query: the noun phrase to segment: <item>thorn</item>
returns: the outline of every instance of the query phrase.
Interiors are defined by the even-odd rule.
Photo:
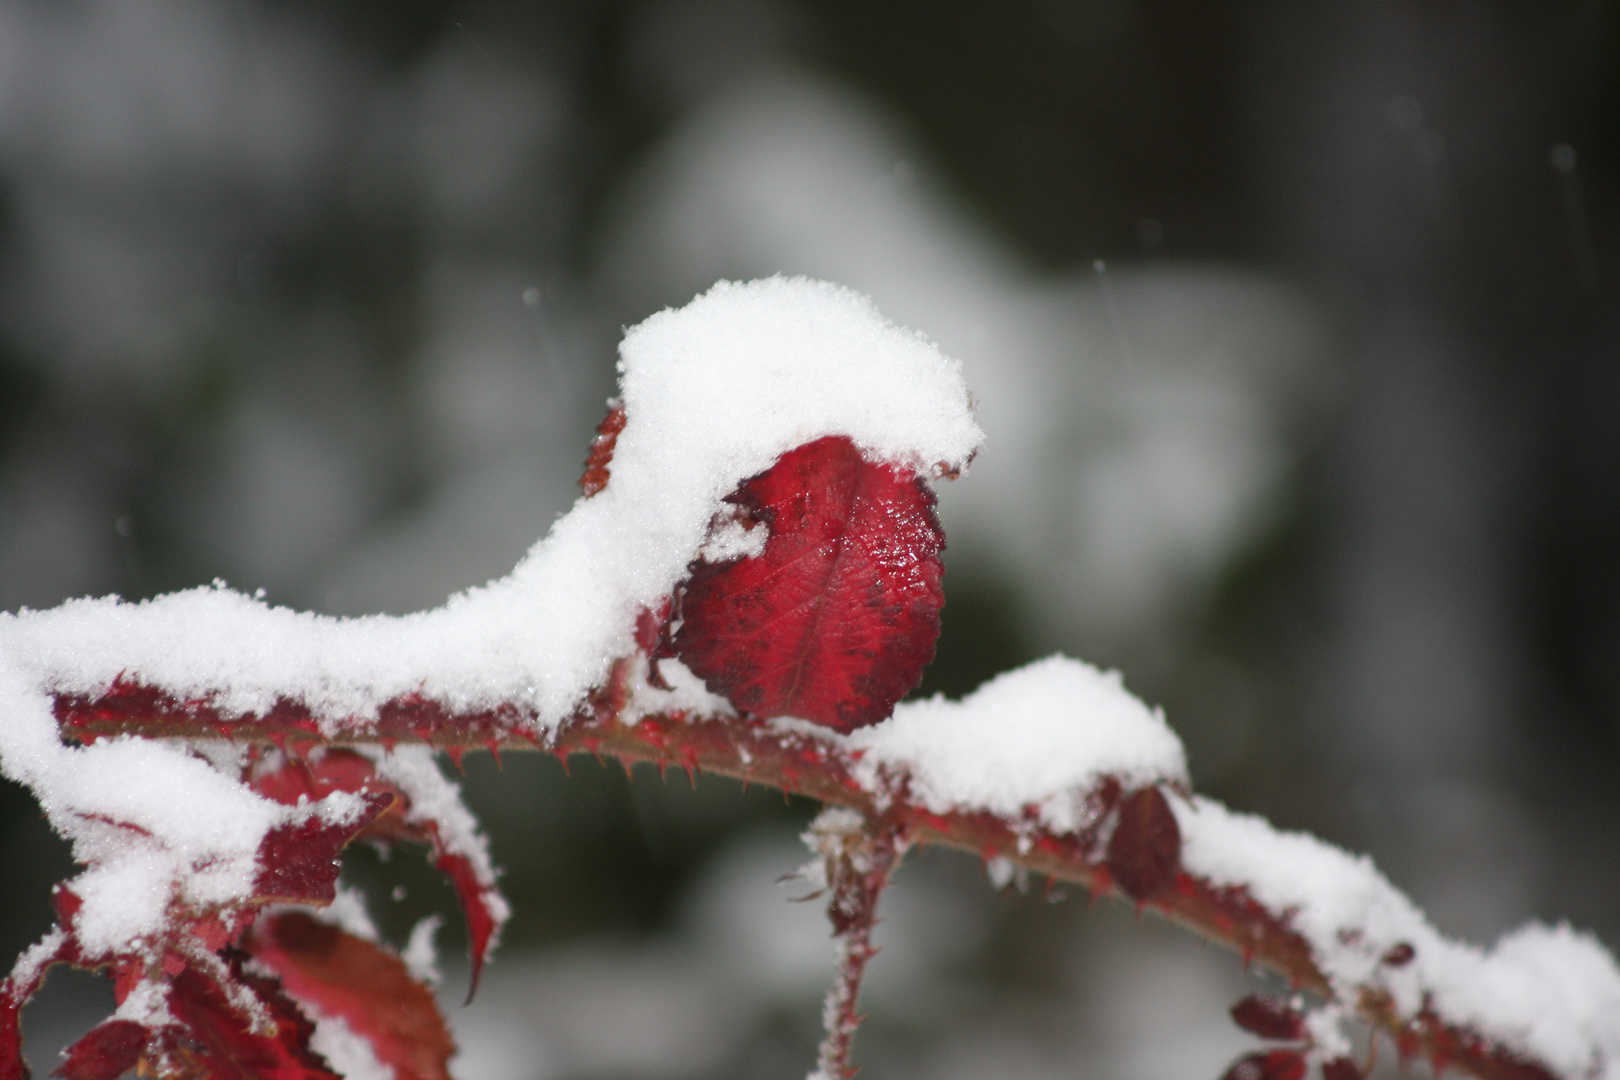
[[[684,764],[685,771],[688,778],[691,789],[695,790],[696,785],[695,782],[695,766],[689,761]]]
[[[660,759],[657,763],[657,768],[661,783],[667,783],[667,761]]]
[[[571,776],[571,769],[569,763],[569,754],[560,747],[553,752],[555,756],[562,768],[566,776]]]
[[[283,732],[273,731],[268,734],[269,739],[283,754],[287,754],[287,735]]]
[[[461,775],[465,777],[466,773],[463,764],[464,748],[459,746],[450,746],[445,748],[445,751]]]
[[[486,746],[494,758],[498,770],[504,771],[500,751],[499,743],[494,737],[490,737],[485,740]]]

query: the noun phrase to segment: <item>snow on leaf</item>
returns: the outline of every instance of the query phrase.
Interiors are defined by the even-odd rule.
[[[456,1048],[429,990],[412,977],[401,959],[377,946],[296,911],[266,917],[255,929],[246,945],[254,958],[277,973],[288,993],[323,1016],[338,1018],[370,1043],[378,1060],[394,1069],[396,1080],[449,1080],[446,1063]]]
[[[944,541],[927,484],[909,469],[865,460],[850,438],[831,435],[788,452],[765,472],[746,480],[729,500],[770,530],[762,554],[725,562],[696,564],[681,601],[676,650],[685,665],[739,709],[760,717],[795,716],[845,732],[881,721],[916,683],[933,655],[943,601],[941,557]]]
[[[1150,898],[1171,882],[1180,866],[1181,837],[1176,818],[1161,790],[1156,785],[1137,790],[1126,797],[1120,805],[1118,822],[1107,847],[1107,866],[1122,890],[1135,901],[1141,902]]]
[[[157,1030],[155,1060],[142,1068],[163,1078],[221,1080],[343,1080],[309,1045],[315,1026],[273,980],[244,970],[240,953],[229,958],[229,972],[236,987],[249,993],[260,1016],[246,1016],[220,985],[193,967],[187,967],[172,979],[167,995],[167,1005],[176,1022]]]
[[[250,771],[250,783],[257,792],[286,805],[298,805],[300,799],[321,799],[335,792],[356,793],[383,800],[384,808],[354,836],[361,841],[422,843],[432,849],[435,868],[451,879],[466,918],[471,956],[470,999],[509,910],[495,883],[495,873],[473,818],[460,801],[458,787],[443,777],[424,748],[407,748],[369,756],[349,749],[318,749],[302,760],[277,753],[259,760]]]
[[[262,900],[319,904],[329,903],[334,899],[341,849],[395,802],[395,796],[384,792],[368,792],[360,794],[364,806],[358,814],[333,821],[314,810],[302,819],[274,827],[266,833],[259,850],[259,872],[254,884],[255,895]]]
[[[140,1024],[126,1019],[110,1019],[93,1028],[64,1051],[65,1061],[53,1073],[69,1080],[114,1080],[135,1066],[147,1041],[148,1031]]]

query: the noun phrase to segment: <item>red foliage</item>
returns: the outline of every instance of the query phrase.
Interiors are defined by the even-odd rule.
[[[1243,998],[1232,1007],[1231,1016],[1238,1026],[1262,1038],[1280,1040],[1300,1040],[1306,1035],[1304,1019],[1300,1012],[1283,1001],[1257,994]]]
[[[1322,1067],[1322,1074],[1323,1080],[1363,1080],[1364,1075],[1360,1067],[1352,1060],[1348,1058],[1340,1057],[1325,1062]]]
[[[247,949],[254,958],[277,973],[288,993],[302,1003],[313,1006],[321,1015],[341,1018],[350,1029],[370,1042],[378,1059],[396,1070],[396,1080],[448,1080],[446,1063],[456,1048],[430,992],[410,976],[402,960],[379,947],[299,912],[290,912],[263,919],[247,940]]]
[[[1306,1059],[1303,1053],[1292,1050],[1273,1050],[1252,1053],[1239,1058],[1223,1075],[1222,1080],[1301,1080],[1306,1070]]]
[[[253,770],[249,784],[259,793],[287,805],[298,805],[300,799],[317,800],[335,791],[361,793],[380,802],[380,810],[352,834],[356,839],[386,842],[400,841],[427,845],[432,849],[436,867],[451,879],[467,921],[471,958],[470,998],[475,990],[499,924],[491,907],[494,891],[480,879],[470,859],[446,846],[436,823],[432,819],[410,820],[411,799],[395,785],[377,775],[371,759],[347,749],[322,749],[304,758],[285,756],[273,767]],[[310,902],[325,903],[332,899],[329,887],[327,896]]]
[[[308,1044],[314,1025],[272,980],[243,970],[241,953],[228,957],[230,979],[236,992],[248,991],[261,1016],[253,1018],[229,998],[219,983],[189,966],[172,979],[167,997],[169,1008],[177,1023],[163,1026],[156,1032],[155,1071],[161,1077],[206,1078],[210,1080],[342,1080]]]
[[[675,646],[682,662],[741,710],[758,717],[795,716],[846,732],[882,720],[916,683],[933,656],[943,598],[941,557],[945,538],[933,511],[934,497],[924,481],[909,469],[866,461],[850,439],[833,435],[789,451],[767,471],[745,481],[730,499],[748,518],[770,529],[762,554],[722,563],[696,563],[682,598]]]
[[[1131,793],[1120,804],[1118,821],[1107,847],[1107,866],[1122,891],[1135,901],[1142,902],[1157,894],[1174,880],[1180,865],[1181,836],[1174,813],[1160,789],[1150,786]]]
[[[612,458],[618,434],[623,430],[626,422],[626,415],[622,405],[617,400],[610,402],[610,410],[596,429],[596,435],[591,444],[579,484],[586,498],[593,497],[606,487],[610,477],[609,465]]]
[[[83,1036],[65,1051],[65,1062],[54,1072],[68,1080],[114,1080],[137,1064],[147,1040],[147,1031],[142,1025],[130,1020],[113,1019],[102,1023]]]

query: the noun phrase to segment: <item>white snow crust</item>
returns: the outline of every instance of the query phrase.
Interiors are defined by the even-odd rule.
[[[1217,885],[1239,886],[1304,936],[1342,1001],[1355,1002],[1358,988],[1382,988],[1407,1016],[1429,1003],[1446,1021],[1471,1028],[1567,1077],[1620,1080],[1620,968],[1596,940],[1563,926],[1526,925],[1487,950],[1449,940],[1363,856],[1353,855],[1306,834],[1279,831],[1259,817],[1232,812],[1214,801],[1175,792],[1188,779],[1182,746],[1162,717],[1124,689],[1121,676],[1058,655],[998,676],[958,703],[937,698],[901,704],[889,720],[846,737],[841,743],[856,756],[855,776],[882,801],[904,788],[933,813],[988,810],[1017,823],[1034,818],[1054,833],[1073,833],[1091,824],[1082,795],[1109,774],[1129,787],[1166,782],[1182,833],[1184,869]],[[1416,950],[1410,963],[1396,966],[1382,962],[1391,948],[1404,942]],[[1326,1035],[1338,1020],[1325,1012],[1319,1019]],[[1011,877],[1011,864],[989,869]]]
[[[1028,806],[1035,809],[1039,822],[1055,832],[1074,832],[1086,824],[1081,796],[1105,776],[1114,775],[1130,788],[1160,781],[1186,784],[1187,772],[1182,745],[1161,716],[1125,690],[1121,676],[1062,656],[1054,656],[994,678],[960,702],[935,698],[901,704],[887,722],[852,733],[848,744],[862,753],[855,774],[868,789],[880,790],[884,771],[908,775],[912,796],[937,814],[966,807],[987,809],[1007,818],[1020,818]]]
[[[1290,924],[1310,941],[1320,967],[1340,993],[1357,986],[1386,989],[1402,1013],[1412,1014],[1428,1001],[1446,1021],[1470,1027],[1566,1076],[1620,1080],[1620,966],[1594,938],[1563,925],[1530,924],[1510,932],[1488,950],[1446,938],[1365,856],[1353,855],[1304,833],[1278,831],[1261,818],[1232,811],[1209,799],[1172,797],[1183,837],[1182,863],[1188,871],[1220,885],[1242,886],[1272,913],[1289,913]],[[1382,961],[1392,947],[1404,943],[1415,949],[1411,962],[1396,967]]]

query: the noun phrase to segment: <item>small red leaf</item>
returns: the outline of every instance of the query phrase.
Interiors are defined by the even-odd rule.
[[[1415,957],[1416,951],[1413,945],[1407,942],[1399,942],[1385,952],[1381,960],[1383,964],[1393,967],[1402,967],[1410,963]]]
[[[1363,1080],[1364,1075],[1361,1069],[1352,1059],[1341,1057],[1325,1062],[1322,1067],[1323,1080]]]
[[[370,1041],[378,1060],[394,1068],[396,1080],[448,1080],[446,1063],[456,1048],[430,992],[411,977],[402,961],[379,947],[301,913],[293,912],[266,918],[248,939],[251,954],[278,974],[286,991],[324,1015],[340,1018],[352,1031]]]
[[[189,967],[172,980],[167,997],[170,1011],[178,1023],[159,1029],[157,1055],[164,1064],[153,1071],[162,1076],[206,1078],[210,1080],[342,1080],[322,1057],[310,1048],[309,1039],[315,1027],[273,980],[242,971],[239,953],[231,961],[232,981],[254,994],[273,1030],[262,1034],[251,1030],[250,1022],[229,1002],[224,991],[210,979]]]
[[[1172,882],[1180,864],[1181,836],[1176,818],[1164,795],[1156,785],[1132,792],[1120,804],[1118,821],[1107,848],[1107,866],[1123,892],[1137,902],[1145,901]]]
[[[65,1051],[66,1060],[53,1073],[69,1080],[114,1080],[136,1065],[148,1038],[148,1032],[142,1025],[130,1020],[112,1019],[102,1023],[84,1035]]]
[[[261,842],[258,854],[260,870],[255,883],[255,892],[260,899],[287,902],[326,904],[335,899],[335,885],[339,870],[338,857],[343,847],[389,807],[396,798],[391,793],[362,793],[366,809],[350,824],[332,824],[314,813],[303,820],[271,829]]]
[[[1291,1050],[1274,1050],[1248,1054],[1238,1059],[1223,1075],[1222,1080],[1301,1080],[1306,1070],[1306,1060],[1303,1053]]]
[[[501,922],[492,906],[499,894],[480,882],[476,868],[466,856],[440,849],[435,866],[449,877],[457,893],[467,925],[471,967],[467,1001],[471,1002],[479,984],[482,968],[492,949],[493,937]]]
[[[1231,1016],[1238,1026],[1262,1038],[1280,1040],[1298,1040],[1305,1036],[1304,1019],[1300,1012],[1282,1001],[1255,993],[1241,1000],[1231,1008]]]
[[[831,435],[788,452],[765,472],[743,482],[730,501],[770,530],[762,554],[722,563],[697,563],[684,591],[675,643],[679,658],[713,690],[726,696],[739,710],[761,717],[795,716],[846,732],[887,718],[896,702],[915,686],[933,655],[943,601],[941,553],[945,539],[934,513],[934,497],[924,481],[909,469],[864,460],[850,439]]]
[[[593,497],[606,487],[610,476],[609,464],[612,458],[618,434],[623,430],[626,422],[626,415],[622,404],[615,399],[609,402],[609,411],[596,429],[597,433],[590,446],[582,475],[579,483],[586,498]]]

